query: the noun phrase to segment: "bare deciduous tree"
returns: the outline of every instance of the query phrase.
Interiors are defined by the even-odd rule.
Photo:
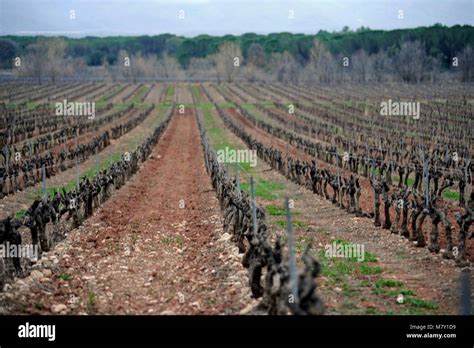
[[[357,50],[352,57],[352,66],[354,77],[357,82],[364,83],[368,81],[369,75],[371,72],[371,61],[365,50]]]
[[[178,79],[176,80],[182,79],[184,75],[177,61],[172,57],[166,54],[160,59],[159,64],[159,78],[167,79]]]
[[[470,82],[474,81],[474,52],[473,48],[469,45],[467,45],[464,49],[459,55],[459,62],[458,62],[461,72],[461,80],[464,82]]]
[[[29,45],[26,50],[27,52],[22,60],[22,64],[18,70],[19,75],[34,78],[39,84],[45,79],[47,79],[54,83],[58,80],[74,73],[73,58],[65,58],[65,54],[66,44],[62,38],[52,38],[50,39],[38,39],[36,43]]]
[[[120,50],[118,53],[118,57],[117,61],[116,68],[118,75],[121,79],[129,80],[132,76],[131,65],[131,59],[129,54],[124,50]]]
[[[68,73],[69,68],[65,61],[65,54],[66,44],[62,38],[54,38],[47,41],[47,66],[48,74],[50,78],[52,83],[55,83],[58,77],[63,76]]]
[[[225,42],[219,46],[219,50],[214,57],[216,65],[217,76],[219,81],[224,80],[228,82],[232,82],[234,78],[237,73],[240,66],[243,62],[241,61],[242,57],[241,50],[239,45],[233,42]],[[236,61],[240,64],[236,66]]]
[[[176,59],[165,54],[161,59],[158,59],[156,55],[151,54],[147,56],[143,56],[140,52],[130,57],[127,52],[120,50],[116,66],[111,68],[110,70],[115,70],[122,79],[135,82],[157,79],[173,80],[174,79],[182,79],[184,75]]]
[[[186,72],[188,77],[195,79],[204,79],[208,78],[215,77],[213,73],[211,73],[215,71],[214,60],[207,58],[192,58]]]
[[[44,77],[47,66],[47,47],[43,40],[39,40],[34,44],[32,44],[27,47],[27,52],[25,56],[22,60],[21,67],[17,71],[20,76],[33,78],[38,82],[36,83],[41,83]]]
[[[277,68],[275,69],[276,79],[280,82],[285,83],[289,83],[298,84],[300,75],[299,76],[300,69],[299,65],[291,54],[286,51],[281,54],[276,54],[272,55],[272,65]]]
[[[313,46],[310,50],[310,63],[314,69],[316,76],[316,80],[322,83],[328,83],[334,81],[335,71],[335,63],[333,58],[329,51],[326,48],[320,41],[315,39],[313,45]]]
[[[262,73],[261,68],[265,66],[265,62],[266,58],[264,50],[262,46],[258,44],[254,43],[249,46],[247,53],[246,63],[244,67],[244,75],[247,81],[254,82],[259,79],[262,79]]]
[[[377,53],[369,56],[371,63],[373,78],[376,82],[382,82],[388,79],[388,78],[393,72],[393,66],[391,60],[385,51],[380,51]]]
[[[397,56],[396,54],[395,65],[396,71],[400,79],[405,82],[413,83],[417,83],[421,81],[423,76],[423,69],[425,65],[426,61],[426,56],[425,52],[424,45],[418,41],[411,42],[404,42],[401,46]]]
[[[131,57],[130,66],[130,74],[135,84],[138,81],[142,81],[148,77],[152,77],[155,71],[156,66],[157,65],[153,66],[153,62],[149,59],[145,58],[139,53]]]

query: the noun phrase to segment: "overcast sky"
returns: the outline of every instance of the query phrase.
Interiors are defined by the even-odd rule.
[[[410,28],[441,23],[445,25],[467,24],[474,25],[474,0],[296,0],[290,1],[268,0],[97,0],[0,0],[0,34],[33,35],[101,36],[116,35],[151,35],[170,33],[187,36],[195,36],[201,34],[219,35],[230,34],[239,34],[251,32],[264,34],[273,32],[316,33],[321,29],[329,31],[340,30],[346,25],[353,29],[364,26],[374,29],[387,29]],[[403,11],[403,18],[399,19],[399,10]],[[178,17],[184,14],[184,20]]]

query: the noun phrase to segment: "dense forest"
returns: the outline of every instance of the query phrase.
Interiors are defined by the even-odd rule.
[[[214,80],[231,82],[235,80],[262,81],[277,81],[285,83],[302,84],[312,83],[379,82],[394,81],[412,83],[427,82],[431,83],[442,80],[474,81],[474,31],[472,26],[435,26],[389,31],[373,30],[362,27],[353,32],[346,26],[339,32],[332,33],[321,31],[314,35],[283,33],[260,35],[249,33],[239,36],[230,35],[219,37],[204,35],[188,38],[167,34],[155,36],[125,37],[87,37],[83,38],[7,36],[0,38],[0,67],[11,69],[15,76],[25,78],[39,83],[61,79],[88,80],[92,79],[137,81],[164,80]]]
[[[322,30],[315,35],[280,33],[265,35],[249,33],[239,36],[228,35],[220,37],[201,35],[193,38],[189,38],[168,34],[153,36],[125,37],[87,37],[78,39],[64,38],[66,43],[66,55],[75,58],[83,58],[89,66],[103,65],[104,61],[111,65],[115,64],[120,50],[131,52],[140,52],[145,56],[152,54],[160,56],[166,54],[177,59],[183,68],[187,68],[192,58],[204,58],[217,52],[219,47],[223,42],[232,41],[239,44],[245,60],[248,56],[249,48],[254,44],[261,46],[266,56],[286,51],[290,53],[296,61],[304,65],[309,61],[311,48],[315,38],[322,42],[333,55],[344,55],[349,56],[359,50],[364,50],[368,55],[376,54],[381,51],[395,52],[404,41],[418,41],[423,43],[427,55],[439,59],[445,68],[449,67],[450,60],[468,44],[474,46],[474,31],[472,26],[458,26],[448,27],[437,24],[433,26],[389,31],[373,30],[362,27],[353,32],[345,26],[342,31],[330,33]],[[7,68],[12,68],[13,57],[24,54],[28,46],[45,37],[13,36],[0,37],[0,67]]]

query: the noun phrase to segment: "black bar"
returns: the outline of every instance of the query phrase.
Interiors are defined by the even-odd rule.
[[[122,344],[137,346],[144,343],[169,344],[224,344],[223,337],[230,343],[236,343],[243,347],[250,344],[265,345],[283,344],[292,347],[296,344],[310,343],[310,347],[322,342],[350,347],[357,345],[375,345],[379,346],[396,345],[435,346],[442,345],[451,347],[458,346],[473,347],[474,338],[473,329],[474,325],[473,316],[321,316],[317,317],[277,316],[2,316],[0,320],[0,348],[30,345],[52,346],[77,345],[115,345]],[[46,338],[18,338],[19,326],[26,323],[38,325],[55,324],[55,339],[52,343]],[[417,333],[456,334],[456,338],[408,338],[407,334]],[[423,331],[414,328],[410,329],[410,325],[425,326]],[[436,329],[437,325],[447,325],[447,327]],[[428,329],[427,325],[433,325],[433,329]]]

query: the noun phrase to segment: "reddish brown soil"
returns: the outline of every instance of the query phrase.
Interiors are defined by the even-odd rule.
[[[48,260],[53,260],[53,266],[47,264],[54,274],[40,283],[27,279],[24,292],[16,286],[8,298],[7,305],[9,312],[47,313],[58,311],[57,304],[65,304],[68,309],[61,309],[60,313],[137,313],[171,314],[176,313],[195,314],[202,313],[211,314],[234,313],[241,311],[249,302],[247,280],[240,259],[226,234],[222,235],[222,227],[217,200],[205,170],[197,124],[192,112],[189,108],[184,115],[175,114],[167,130],[147,161],[142,166],[137,175],[80,228],[72,233],[64,242],[59,244]],[[70,279],[66,280],[60,278],[61,273],[70,275]],[[41,303],[41,310],[35,303]]]

